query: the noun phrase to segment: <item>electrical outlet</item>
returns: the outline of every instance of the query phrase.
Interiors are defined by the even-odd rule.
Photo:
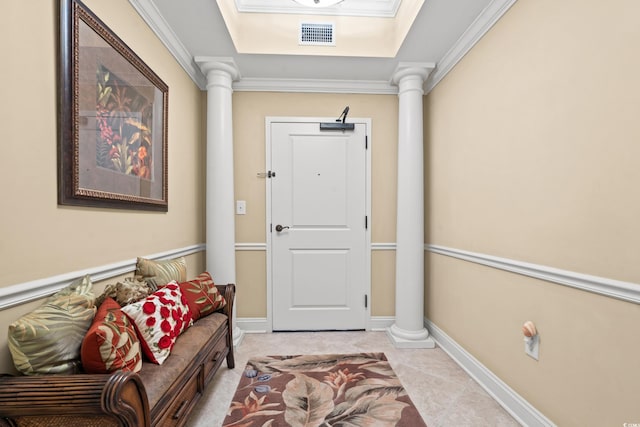
[[[539,336],[537,334],[531,337],[525,337],[524,339],[525,353],[536,360],[539,360]]]
[[[242,200],[237,200],[236,203],[236,214],[239,215],[245,215],[246,213],[246,201]]]

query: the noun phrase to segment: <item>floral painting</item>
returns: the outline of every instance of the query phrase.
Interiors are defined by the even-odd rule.
[[[342,426],[411,427],[427,427],[383,353],[301,355],[295,356],[273,356],[251,359],[247,364],[223,424],[224,427],[273,427],[277,426],[316,427]]]
[[[168,211],[168,149],[167,133],[168,111],[168,85],[133,51],[79,0],[60,0],[59,108],[58,163],[58,203],[64,205],[164,211]]]
[[[126,174],[146,179],[151,179],[152,163],[152,149],[151,128],[153,109],[152,103],[130,86],[121,80],[104,66],[100,65],[97,70],[96,117],[96,124],[99,134],[97,139],[96,160],[98,166]]]

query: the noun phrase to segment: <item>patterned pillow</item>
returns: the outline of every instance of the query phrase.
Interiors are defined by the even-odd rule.
[[[124,306],[142,299],[146,297],[158,289],[157,288],[153,288],[144,280],[140,278],[128,277],[122,281],[112,284],[107,285],[102,295],[99,296],[96,301],[96,305],[100,306],[107,297],[113,298],[120,306]]]
[[[92,289],[92,283],[89,275],[85,275],[50,297],[39,307],[9,325],[8,338],[9,347],[16,369],[25,375],[46,374],[70,374],[80,372],[80,352],[82,341],[95,315],[95,299]]]
[[[158,261],[138,257],[137,260],[135,276],[145,279],[152,279],[159,288],[174,280],[179,283],[186,281],[186,259],[182,257],[170,260]]]
[[[165,286],[143,300],[133,303],[122,308],[122,310],[129,318],[133,322],[145,356],[154,363],[161,364],[169,355],[178,336],[192,324],[192,316],[187,301],[183,296],[179,286],[176,282],[172,281]]]
[[[99,308],[91,326],[82,343],[81,350],[82,367],[86,373],[105,374],[120,370],[138,372],[142,367],[142,355],[139,341],[134,328],[125,314],[121,310],[121,306],[113,299],[108,296]]]
[[[223,295],[217,289],[211,276],[208,272],[204,272],[192,280],[180,283],[179,285],[185,298],[186,298],[192,314],[194,321],[211,313],[225,306],[226,302]]]

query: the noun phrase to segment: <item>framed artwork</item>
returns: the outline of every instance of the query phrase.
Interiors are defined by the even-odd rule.
[[[167,155],[168,86],[115,34],[79,0],[60,0],[59,71],[58,204],[65,205],[167,211]]]

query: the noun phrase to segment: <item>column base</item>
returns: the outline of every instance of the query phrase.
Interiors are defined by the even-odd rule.
[[[234,350],[240,345],[244,337],[245,332],[241,329],[238,327],[236,325],[232,332]]]
[[[396,348],[430,349],[435,348],[435,342],[429,335],[429,333],[425,327],[418,331],[409,331],[398,328],[395,324],[386,329],[387,335]]]

